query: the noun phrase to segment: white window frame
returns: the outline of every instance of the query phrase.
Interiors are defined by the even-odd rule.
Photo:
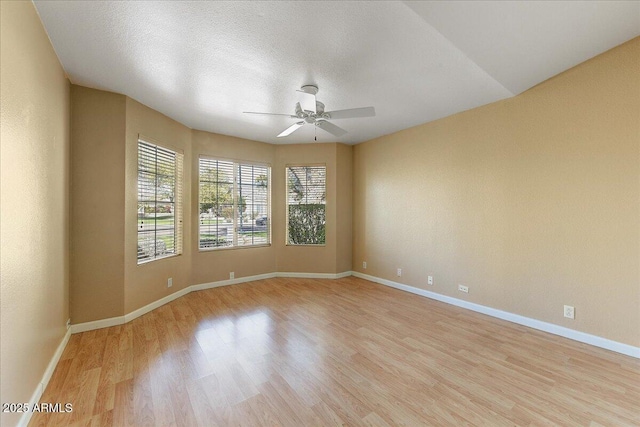
[[[271,165],[267,163],[222,158],[214,156],[204,155],[200,155],[198,161],[198,190],[196,215],[197,215],[198,232],[196,242],[199,252],[206,252],[224,250],[244,249],[266,247],[270,247],[272,242],[271,219]],[[202,230],[201,207],[202,203],[201,198],[201,164],[202,160],[209,161],[224,162],[233,164],[233,188],[232,192],[233,198],[233,216],[231,224],[232,231],[232,238],[229,244],[225,245],[218,245],[207,247],[203,247],[201,241]],[[238,206],[240,202],[240,195],[238,178],[238,170],[243,166],[258,167],[265,168],[267,177],[266,202],[266,222],[265,226],[266,236],[266,242],[250,244],[239,244],[239,237],[241,234],[238,211]],[[256,221],[252,217],[251,221]],[[255,223],[256,222],[252,222],[252,227]]]
[[[326,199],[327,185],[327,167],[325,163],[319,164],[289,164],[285,165],[285,246],[304,246],[321,247],[326,246],[327,227],[326,224],[327,203]],[[290,241],[289,222],[290,217],[289,210],[290,212],[289,193],[289,168],[299,168],[301,167],[316,168],[324,168],[324,197],[323,202],[325,211],[324,234],[325,234],[323,243],[294,243]]]
[[[137,264],[140,265],[159,260],[181,255],[183,251],[183,204],[184,172],[184,156],[182,151],[140,135],[137,144],[137,211],[137,252]],[[159,204],[173,204],[173,248],[167,250],[164,240],[158,238],[158,231],[167,231],[158,228],[157,217],[154,217],[154,228],[141,229],[144,225],[145,210],[139,206],[148,203]],[[158,199],[157,195],[158,191],[157,179],[159,174],[157,170],[158,164],[158,150],[167,155],[174,156],[175,166],[174,175],[173,202],[168,202]],[[154,200],[145,200],[140,197],[142,191],[140,176],[142,171],[140,167],[141,145],[155,148],[155,160],[156,170],[150,174],[155,175],[156,183],[153,189],[155,193]],[[148,244],[146,239],[141,240],[141,233],[153,233],[152,244]],[[140,259],[141,252],[147,255]]]

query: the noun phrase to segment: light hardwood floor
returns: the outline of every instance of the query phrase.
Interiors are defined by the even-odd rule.
[[[34,414],[30,425],[71,426],[210,426],[449,425],[511,426],[515,425],[610,426],[640,425],[640,361],[634,359],[362,280],[350,277],[338,280],[272,279],[190,293],[125,325],[72,335],[41,402],[73,403],[72,413]]]

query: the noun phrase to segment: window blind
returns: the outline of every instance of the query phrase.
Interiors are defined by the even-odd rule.
[[[199,249],[204,250],[227,247],[265,245],[270,243],[269,213],[270,209],[270,169],[269,165],[248,164],[202,157],[199,160]]]
[[[238,246],[242,246],[261,245],[269,243],[269,231],[268,222],[269,202],[268,197],[269,185],[269,171],[267,166],[261,165],[238,164],[236,178],[238,193],[237,225],[239,230],[237,241]]]
[[[137,251],[137,262],[141,263],[182,253],[182,193],[183,171],[183,155],[179,153],[139,139],[138,144],[138,209],[137,216],[138,228]]]
[[[294,245],[325,245],[326,203],[326,166],[290,166],[286,168],[287,180],[287,244]]]

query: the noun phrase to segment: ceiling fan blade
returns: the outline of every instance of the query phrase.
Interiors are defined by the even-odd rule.
[[[360,108],[348,109],[326,112],[329,116],[330,119],[346,119],[350,118],[375,117],[375,107],[364,107]]]
[[[249,114],[262,115],[281,116],[282,116],[293,118],[297,118],[296,116],[288,114],[272,113],[256,112],[252,112],[244,111],[243,113]]]
[[[316,114],[316,97],[314,94],[305,92],[301,90],[298,90],[300,103],[303,110],[307,111],[311,111]]]
[[[303,121],[294,124],[289,127],[279,134],[277,137],[285,137],[289,135],[304,125]]]
[[[325,120],[320,120],[316,122],[316,125],[327,132],[337,137],[344,136],[347,132],[347,131]]]

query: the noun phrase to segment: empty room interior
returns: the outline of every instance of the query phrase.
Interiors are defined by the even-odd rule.
[[[471,2],[277,1],[216,2],[56,1],[0,1],[1,33],[1,426],[456,426],[640,426],[640,1]]]

